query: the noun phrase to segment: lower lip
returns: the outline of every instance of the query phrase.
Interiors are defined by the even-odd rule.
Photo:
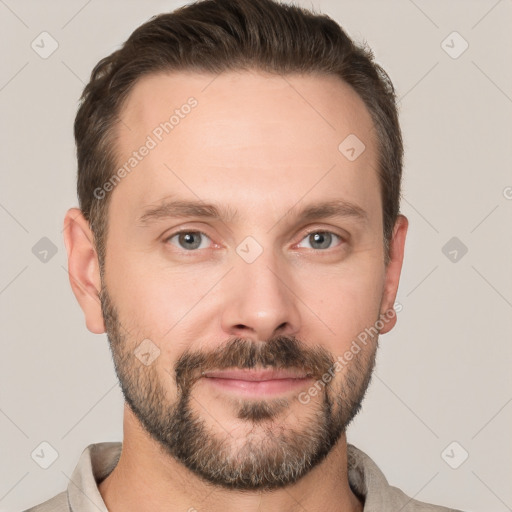
[[[260,381],[254,381],[231,379],[212,377],[207,377],[203,379],[219,389],[226,391],[231,391],[248,396],[274,395],[294,391],[304,387],[313,379],[309,378],[299,378],[279,379]]]

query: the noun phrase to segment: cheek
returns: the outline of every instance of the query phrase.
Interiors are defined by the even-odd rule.
[[[222,268],[203,267],[196,265],[173,267],[161,259],[145,257],[135,254],[125,256],[123,265],[110,271],[108,284],[125,325],[134,335],[146,337],[155,341],[163,350],[170,340],[175,340],[178,332],[195,319],[202,305],[209,302],[202,300],[223,275]],[[177,339],[175,343],[182,343]]]
[[[379,317],[379,310],[383,289],[384,275],[382,270],[363,265],[360,269],[350,268],[345,268],[337,272],[331,272],[327,275],[318,275],[316,279],[316,286],[311,286],[303,290],[303,294],[301,298],[307,306],[311,308],[328,328],[324,331],[329,339],[318,340],[318,332],[311,331],[309,335],[317,342],[322,343],[334,354],[341,354],[361,332],[375,324]],[[309,276],[310,281],[312,276],[310,271]]]

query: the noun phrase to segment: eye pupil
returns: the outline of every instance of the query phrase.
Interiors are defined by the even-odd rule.
[[[200,233],[184,233],[179,235],[179,241],[181,246],[188,250],[195,249],[199,247],[201,243],[200,237]],[[194,243],[194,237],[197,238]]]
[[[318,233],[314,233],[310,236],[312,247],[315,243],[320,245],[320,247],[313,247],[316,248],[328,248],[330,245],[332,240],[332,236],[330,233],[324,232],[316,232]]]

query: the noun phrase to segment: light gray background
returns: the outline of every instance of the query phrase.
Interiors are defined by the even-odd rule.
[[[380,466],[391,483],[418,499],[472,511],[512,511],[512,378],[511,374],[512,250],[512,144],[512,1],[389,1],[303,0],[303,7],[313,6],[332,16],[358,41],[366,40],[391,76],[401,98],[401,119],[406,149],[403,211],[411,220],[398,299],[403,306],[396,329],[382,337],[376,371],[362,411],[348,431],[348,441],[365,450]],[[2,131],[0,211],[3,244],[0,283],[2,346],[0,361],[0,511],[20,510],[49,498],[64,489],[84,447],[90,443],[122,439],[122,400],[105,335],[97,336],[86,331],[83,316],[69,286],[61,223],[67,208],[77,204],[75,192],[76,167],[72,126],[79,96],[95,63],[118,47],[136,27],[152,15],[173,9],[185,2],[161,1],[46,1],[0,0],[0,35],[1,41],[0,100]],[[59,458],[45,471],[32,460],[31,453],[44,440],[57,450]],[[44,60],[30,46],[43,30],[49,32],[60,47]],[[454,60],[441,44],[455,30],[470,44],[467,50]],[[44,264],[31,251],[43,236],[54,242],[59,251]],[[453,263],[441,250],[454,235],[468,248],[467,254]],[[451,54],[461,49],[462,40],[448,38]],[[470,456],[457,470],[447,465],[461,460],[464,448]],[[453,451],[443,452],[453,440],[460,444]]]

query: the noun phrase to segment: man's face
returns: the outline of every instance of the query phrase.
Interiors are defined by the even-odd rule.
[[[376,138],[370,116],[357,94],[335,77],[303,76],[273,76],[246,72],[209,75],[185,73],[149,76],[136,85],[123,108],[118,133],[118,163],[120,168],[145,143],[152,147],[114,189],[109,209],[105,267],[102,295],[103,314],[123,392],[134,415],[167,452],[213,484],[244,489],[279,487],[298,480],[329,453],[358,409],[371,377],[378,337],[359,344],[359,353],[339,366],[334,362],[353,345],[353,341],[392,307],[394,296],[386,287],[381,196],[377,172]],[[352,133],[365,144],[365,149],[354,161],[352,152],[339,144]],[[281,370],[281,374],[253,374],[249,383],[245,375],[217,373],[226,370]],[[303,211],[326,204],[338,206],[336,216],[321,212],[304,218]],[[177,110],[179,119],[168,133],[157,128]],[[191,96],[198,102],[193,108],[181,108]],[[184,203],[199,203],[204,211],[193,210]],[[220,215],[204,215],[212,211],[204,205],[214,205]],[[331,380],[318,382],[330,370]]]

